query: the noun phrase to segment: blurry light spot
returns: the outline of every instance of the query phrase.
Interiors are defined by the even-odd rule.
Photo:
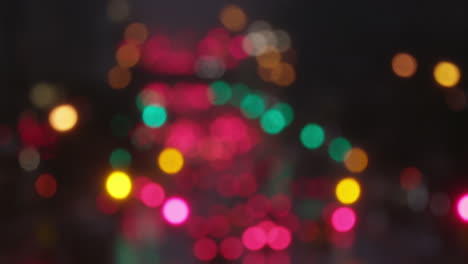
[[[18,158],[19,163],[22,169],[26,171],[33,171],[37,169],[40,163],[40,153],[34,148],[27,147],[20,151]]]
[[[291,64],[287,63],[280,63],[273,68],[271,74],[271,78],[274,83],[279,86],[288,86],[292,84],[295,81],[296,77],[296,73],[293,66]]]
[[[145,24],[139,23],[132,23],[127,26],[124,33],[124,37],[126,41],[132,42],[136,44],[142,44],[147,38],[149,33],[147,28]]]
[[[261,126],[264,131],[269,134],[277,134],[282,131],[285,127],[286,124],[285,119],[282,113],[278,110],[274,109],[270,109],[263,114],[261,118]]]
[[[211,56],[203,56],[199,58],[198,58],[195,64],[195,71],[197,75],[201,78],[206,79],[217,79],[221,78],[224,74],[226,69],[224,64],[219,58]]]
[[[129,13],[129,5],[127,1],[128,0],[111,0],[108,5],[107,10],[107,14],[110,20],[114,22],[121,22],[125,20],[128,17]]]
[[[285,125],[287,126],[291,124],[294,119],[294,113],[293,109],[289,104],[285,103],[276,103],[272,108],[272,109],[276,109],[281,112],[285,120]]]
[[[227,103],[231,98],[232,94],[231,87],[226,82],[222,81],[214,81],[210,86],[210,95],[209,93],[210,101],[215,105],[222,105]]]
[[[163,206],[162,211],[165,220],[169,223],[173,225],[178,225],[182,224],[188,219],[190,212],[189,207],[185,200],[178,198],[174,197],[167,200],[166,201]]]
[[[245,27],[247,23],[247,17],[245,13],[239,6],[235,5],[227,5],[227,6],[223,8],[220,14],[220,20],[223,25],[229,30],[234,32],[238,32],[243,30]]]
[[[108,82],[110,87],[114,89],[122,89],[126,87],[130,84],[132,78],[132,74],[131,72],[128,68],[124,68],[119,66],[115,66],[109,70],[108,75]]]
[[[277,48],[282,52],[287,51],[291,46],[291,40],[289,35],[286,31],[280,30],[275,30],[274,33],[276,37],[277,41]]]
[[[174,174],[178,172],[183,168],[184,162],[184,158],[180,151],[174,148],[166,148],[159,154],[158,161],[159,166],[161,170],[168,174]]]
[[[363,149],[357,148],[353,148],[346,153],[344,163],[347,169],[351,172],[358,173],[363,171],[367,168],[368,162],[368,157],[366,153]]]
[[[356,202],[359,198],[361,193],[361,189],[359,184],[355,179],[351,178],[345,178],[340,181],[337,185],[335,191],[336,196],[339,201],[344,204],[352,204]]]
[[[311,149],[315,149],[319,147],[323,144],[325,137],[325,133],[322,127],[316,124],[308,124],[301,129],[300,137],[301,143],[307,148]]]
[[[107,195],[101,193],[101,194],[96,197],[96,205],[97,207],[102,213],[107,214],[112,214],[116,212],[119,208],[118,203],[110,197]]]
[[[268,68],[273,68],[280,64],[281,60],[281,54],[279,50],[271,47],[261,54],[260,54],[255,58],[257,58],[257,62],[261,67]]]
[[[35,188],[38,195],[44,198],[49,198],[53,197],[56,192],[57,188],[57,183],[55,179],[52,175],[48,174],[41,174],[37,179],[35,183]]]
[[[78,120],[78,114],[76,110],[72,105],[66,104],[65,105],[61,105],[56,107],[50,112],[49,117],[49,122],[52,128],[57,131],[60,132],[65,132],[70,130],[73,129],[76,124]]]
[[[30,99],[33,104],[37,107],[41,109],[45,109],[50,107],[56,103],[60,98],[59,91],[58,93],[57,87],[54,86],[50,84],[44,83],[39,83],[32,87],[30,94]]]
[[[465,194],[458,200],[457,205],[457,212],[460,217],[464,222],[468,222],[468,194]]]
[[[111,154],[109,160],[112,168],[115,169],[127,169],[131,164],[132,159],[131,154],[126,150],[121,148],[117,148],[119,149],[115,149]]]
[[[406,53],[398,53],[393,57],[392,62],[392,69],[395,74],[400,77],[404,78],[408,78],[414,75],[417,69],[417,62],[415,58],[410,54]]]
[[[142,117],[143,121],[148,127],[155,128],[161,127],[166,121],[167,117],[167,114],[165,108],[159,105],[148,105],[150,106],[146,106],[143,110]]]
[[[244,115],[248,118],[253,119],[260,117],[265,110],[265,103],[263,99],[260,95],[252,94],[248,94],[250,95],[245,96],[243,100],[241,102],[241,110]]]
[[[448,90],[446,94],[445,95],[445,101],[449,109],[455,112],[463,111],[462,110],[466,108],[467,100],[466,95],[464,91],[461,89],[454,88],[449,90]]]
[[[255,20],[257,21],[253,21],[249,26],[247,30],[249,33],[253,32],[270,31],[272,30],[272,26],[267,21],[261,20]]]
[[[407,194],[407,199],[409,208],[417,212],[423,211],[427,206],[429,197],[428,198],[428,193],[426,188],[423,186],[419,186],[418,188],[410,190]]]
[[[231,104],[235,106],[240,106],[243,99],[248,95],[250,90],[249,89],[245,84],[237,83],[232,85],[232,91]]]
[[[255,55],[256,56],[257,56],[265,52],[266,51],[268,46],[266,37],[262,34],[258,32],[252,32],[254,33],[249,33],[243,40],[242,45],[243,51],[251,56]]]
[[[414,167],[409,167],[404,169],[401,173],[400,178],[400,183],[403,189],[408,190],[406,191],[412,190],[416,188],[421,184],[422,176],[420,170]]]
[[[346,139],[342,137],[338,137],[334,139],[333,139],[329,145],[328,151],[332,159],[338,162],[343,162],[345,159],[346,155],[351,148],[351,146],[350,142]]]
[[[261,252],[249,252],[248,255],[247,253],[243,259],[243,260],[242,264],[267,264],[266,260],[265,253]]]
[[[241,241],[238,238],[234,237],[228,237],[223,240],[220,245],[220,250],[221,254],[225,259],[230,260],[235,260],[240,258],[243,252],[244,248]]]
[[[292,239],[291,233],[287,228],[279,226],[274,226],[268,233],[267,242],[270,247],[274,250],[283,250],[289,247],[290,243],[291,243]]]
[[[130,193],[132,188],[132,183],[130,178],[126,173],[119,171],[113,171],[108,177],[106,181],[106,189],[109,195],[115,199],[119,199],[118,200],[126,198]]]
[[[267,243],[267,239],[266,234],[264,230],[258,227],[254,226],[255,227],[250,227],[246,229],[243,233],[242,237],[242,241],[245,247],[250,250],[254,251],[262,249],[266,244]]]
[[[138,62],[140,58],[140,51],[138,47],[130,43],[131,44],[126,44],[119,47],[116,53],[116,58],[117,62],[121,67],[126,68],[132,67],[136,65]]]
[[[454,64],[450,62],[444,61],[442,61],[437,64],[434,69],[434,77],[437,83],[442,86],[445,87],[449,88],[454,86],[458,84],[459,81],[461,76],[459,68]]]
[[[437,193],[432,196],[430,203],[430,208],[432,213],[437,216],[443,216],[449,213],[450,207],[450,199],[446,194],[442,193]]]
[[[332,213],[332,217],[331,219],[333,228],[337,231],[340,232],[346,232],[351,230],[354,226],[356,222],[356,216],[353,210],[349,208],[345,207],[341,207],[337,209]]]
[[[193,247],[193,252],[195,256],[198,260],[205,261],[210,261],[214,259],[216,257],[218,249],[215,241],[211,239],[207,238],[203,238],[196,241]]]
[[[147,206],[153,208],[155,208],[159,206],[163,203],[165,197],[165,193],[163,188],[159,184],[155,183],[149,183],[145,184],[141,191],[141,195],[140,197],[143,203]]]

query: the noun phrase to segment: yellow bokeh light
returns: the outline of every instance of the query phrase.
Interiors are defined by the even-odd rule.
[[[113,171],[108,177],[106,183],[106,189],[109,195],[115,199],[123,199],[127,197],[130,193],[132,188],[132,183],[129,176],[125,173],[120,171]]]
[[[239,6],[235,5],[228,5],[221,11],[220,16],[221,23],[229,30],[234,32],[238,32],[243,30],[245,27],[247,23],[247,17],[245,13]]]
[[[64,105],[60,105],[56,107],[50,112],[49,117],[49,122],[52,128],[57,131],[61,132],[65,132],[71,130],[76,124],[78,120],[78,114],[76,110],[72,105],[66,104]]]
[[[417,67],[417,62],[415,58],[410,54],[406,53],[398,53],[393,57],[392,62],[392,69],[395,74],[400,77],[404,78],[408,78],[412,76],[416,73]]]
[[[174,148],[165,148],[160,154],[158,158],[158,163],[161,170],[168,174],[174,174],[180,171],[182,168],[184,164],[184,158],[180,151]]]
[[[352,172],[356,173],[361,172],[367,168],[368,164],[368,158],[367,154],[363,149],[357,148],[352,148],[352,149],[348,151],[345,157],[344,163],[347,169]]]
[[[442,61],[435,66],[433,74],[436,81],[441,86],[449,88],[454,86],[458,84],[459,81],[461,76],[459,68],[454,64],[450,62],[444,61]]]
[[[336,196],[338,200],[339,201],[344,204],[352,204],[356,202],[359,198],[361,193],[361,189],[360,185],[355,179],[351,178],[345,178],[340,181],[337,185],[335,191]]]

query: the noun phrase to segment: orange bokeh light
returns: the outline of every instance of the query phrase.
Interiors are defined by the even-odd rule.
[[[417,69],[417,62],[415,58],[410,54],[406,53],[398,53],[393,57],[392,62],[392,69],[395,74],[400,77],[404,78],[408,78],[412,76],[416,73]]]
[[[247,23],[247,17],[245,13],[239,6],[235,5],[229,5],[225,7],[224,7],[220,14],[220,20],[223,25],[229,30],[234,32],[238,32],[243,30],[245,27]]]
[[[367,154],[363,149],[357,148],[353,148],[346,154],[345,158],[344,163],[347,169],[351,172],[357,173],[360,172],[364,171],[367,167],[368,163],[368,158]]]
[[[109,86],[114,89],[122,89],[128,86],[132,78],[132,75],[129,69],[120,67],[118,66],[114,66],[108,73],[108,78]]]

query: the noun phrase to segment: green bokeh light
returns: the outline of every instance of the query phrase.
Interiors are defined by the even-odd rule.
[[[244,115],[248,118],[253,119],[260,117],[265,110],[265,103],[263,99],[260,95],[254,94],[249,94],[242,99],[241,104],[241,110]]]
[[[292,122],[294,118],[294,114],[293,109],[289,104],[285,103],[277,103],[271,108],[279,110],[282,114],[285,120],[285,126],[287,126],[292,123]]]
[[[118,137],[124,137],[128,136],[129,132],[132,127],[132,123],[129,117],[124,115],[117,114],[112,117],[110,124],[111,132],[113,136]]]
[[[131,155],[127,150],[120,148],[118,148],[113,151],[110,156],[109,160],[112,168],[115,169],[126,169],[130,167],[131,163],[132,160]]]
[[[352,147],[349,141],[346,139],[342,137],[338,137],[334,139],[333,139],[330,144],[328,150],[330,155],[332,159],[339,162],[343,162],[347,153]]]
[[[323,144],[325,138],[325,134],[324,131],[322,127],[316,124],[308,124],[301,130],[300,135],[300,139],[302,143],[306,148],[311,149],[315,149],[319,147]]]
[[[167,114],[165,108],[161,106],[157,105],[149,105],[144,108],[142,116],[143,120],[144,123],[149,127],[154,128],[161,127],[165,122],[167,118]]]
[[[226,82],[222,81],[214,81],[210,86],[210,98],[211,102],[215,105],[223,105],[225,104],[231,99],[232,95],[231,87]]]
[[[283,115],[279,110],[275,109],[270,109],[263,114],[261,118],[261,126],[264,131],[269,134],[277,134],[283,130],[285,128],[286,124],[285,119]]]

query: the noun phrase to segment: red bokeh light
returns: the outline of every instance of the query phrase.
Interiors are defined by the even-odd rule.
[[[98,195],[96,199],[96,205],[97,207],[102,213],[107,214],[112,214],[116,212],[119,208],[119,204],[108,195],[102,193]]]
[[[213,216],[212,216],[208,219],[210,231],[210,234],[214,237],[221,238],[225,236],[230,232],[231,228],[231,226],[226,216],[220,215],[215,215]]]
[[[48,174],[43,174],[38,177],[38,178],[35,183],[35,188],[38,195],[44,198],[50,198],[54,196],[57,190],[57,183],[55,179],[52,175]]]
[[[246,248],[253,251],[262,249],[265,245],[267,241],[266,235],[265,231],[262,228],[255,226],[251,227],[250,227],[245,230],[242,236],[242,241],[245,247]]]
[[[242,263],[245,264],[267,264],[265,254],[262,252],[248,252],[250,253],[246,254],[244,258]]]
[[[155,183],[148,183],[142,188],[141,193],[141,199],[144,204],[149,207],[155,208],[159,206],[163,203],[165,197],[165,193],[163,188],[159,184]]]
[[[243,247],[242,243],[239,238],[233,237],[228,237],[222,241],[220,247],[221,255],[226,259],[230,260],[234,260],[238,259],[242,255],[244,247]]]
[[[215,241],[211,239],[205,238],[203,238],[196,241],[193,247],[193,252],[195,257],[200,260],[204,261],[208,261],[212,260],[216,257],[218,249]]]
[[[421,174],[420,170],[414,167],[409,167],[404,169],[401,173],[400,178],[400,183],[402,187],[406,190],[412,190],[419,186],[421,182],[422,178],[422,174]]]
[[[268,198],[260,194],[256,194],[258,195],[253,196],[248,200],[247,205],[249,211],[254,217],[258,218],[262,218],[266,216],[269,211],[271,207],[271,206],[270,202]]]

